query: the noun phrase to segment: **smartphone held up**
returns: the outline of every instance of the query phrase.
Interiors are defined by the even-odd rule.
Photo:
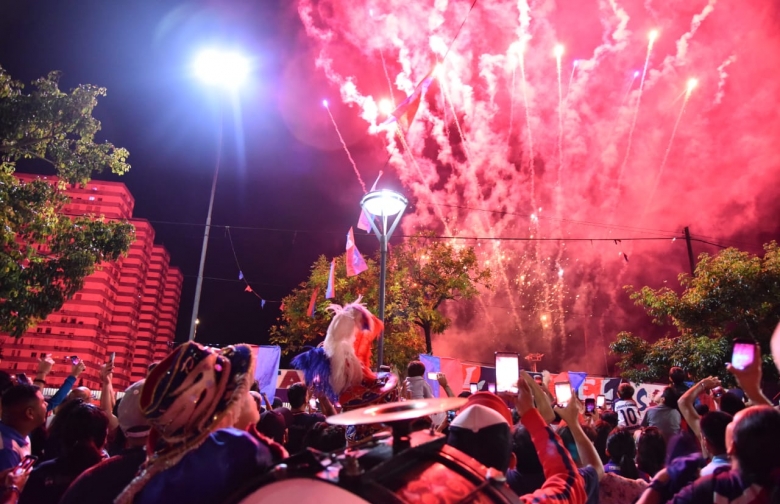
[[[518,393],[517,383],[519,379],[519,357],[517,353],[501,352],[495,352],[496,383],[495,388],[498,393],[506,392],[516,394]]]
[[[571,400],[572,396],[571,386],[570,382],[559,382],[555,384],[555,394],[557,402],[561,407],[566,407]]]
[[[731,362],[732,366],[737,369],[741,370],[745,369],[754,362],[756,346],[754,341],[745,339],[736,339],[734,341]]]

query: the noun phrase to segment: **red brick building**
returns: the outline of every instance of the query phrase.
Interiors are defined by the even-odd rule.
[[[92,181],[84,188],[73,187],[66,189],[71,201],[64,210],[66,214],[81,215],[87,214],[102,215],[109,219],[126,219],[136,227],[136,238],[127,255],[116,262],[103,264],[85,280],[83,289],[45,320],[16,340],[0,332],[3,343],[3,357],[2,368],[10,372],[34,375],[41,354],[50,354],[56,361],[49,380],[54,387],[69,374],[71,365],[67,357],[78,356],[88,367],[81,377],[84,386],[94,389],[100,389],[99,368],[112,352],[116,352],[114,384],[119,390],[144,377],[149,364],[164,357],[173,345],[183,277],[178,268],[171,267],[169,254],[163,246],[154,244],[154,230],[148,221],[132,218],[134,200],[124,183]],[[23,182],[35,179],[34,175],[16,174]],[[56,177],[47,177],[53,184]]]

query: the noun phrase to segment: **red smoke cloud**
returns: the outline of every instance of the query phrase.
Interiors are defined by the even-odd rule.
[[[457,324],[433,342],[436,354],[489,362],[494,350],[544,351],[548,367],[571,365],[593,372],[604,372],[604,346],[622,328],[652,336],[647,318],[627,300],[622,285],[676,285],[676,274],[688,270],[685,240],[671,241],[688,224],[696,237],[758,251],[762,242],[777,235],[780,117],[775,110],[780,93],[780,45],[777,6],[758,0],[732,2],[712,0],[559,2],[549,1],[479,1],[468,15],[472,0],[412,2],[405,0],[299,0],[298,12],[314,48],[315,65],[363,121],[367,132],[391,155],[391,165],[415,205],[403,222],[404,232],[430,228],[446,236],[543,238],[547,241],[453,240],[454,245],[475,245],[482,261],[493,269],[495,289],[472,303],[452,303],[446,308]],[[377,127],[384,119],[377,106],[381,99],[403,100],[437,60],[442,65],[406,138],[411,156],[393,130]],[[640,95],[650,30],[658,30]],[[564,45],[559,76],[554,51],[556,44]],[[612,238],[664,238],[663,240],[613,242]],[[686,98],[686,85],[691,77],[699,81]],[[611,241],[578,241],[574,238],[607,238]],[[696,243],[697,252],[718,250]],[[313,89],[312,106],[320,100]]]

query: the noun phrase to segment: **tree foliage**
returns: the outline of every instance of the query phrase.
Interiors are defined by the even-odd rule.
[[[100,130],[100,122],[91,116],[98,97],[105,95],[105,89],[82,84],[69,93],[59,91],[56,71],[34,82],[30,93],[25,94],[23,85],[15,81],[0,67],[0,329],[18,337],[29,327],[59,308],[83,286],[84,279],[100,262],[116,260],[127,251],[134,238],[134,228],[127,222],[113,222],[85,217],[72,218],[59,214],[68,200],[62,191],[68,184],[85,184],[92,175],[108,168],[114,173],[123,174],[129,169],[126,150],[108,143],[96,144],[93,137]],[[60,181],[56,186],[42,180],[23,183],[13,176],[18,163],[31,159],[42,161],[53,167]]]
[[[479,267],[474,250],[470,248],[457,249],[445,243],[431,239],[429,235],[418,235],[392,248],[388,258],[385,313],[385,363],[402,368],[420,353],[431,353],[431,336],[445,331],[452,321],[438,311],[445,300],[469,299],[477,294],[478,286],[490,287],[490,271]],[[283,300],[283,309],[277,325],[271,327],[271,342],[281,346],[285,354],[299,353],[305,346],[318,344],[324,337],[332,316],[325,310],[330,303],[347,304],[361,295],[368,308],[377,314],[378,300],[379,266],[377,260],[367,259],[368,270],[356,276],[347,277],[343,254],[335,258],[335,299],[324,300],[331,262],[323,255],[313,264],[310,277]],[[316,317],[312,318],[307,312],[314,288],[318,289]]]
[[[646,286],[637,291],[631,286],[625,287],[634,303],[644,308],[655,324],[670,325],[678,332],[652,344],[627,332],[621,332],[610,347],[612,352],[620,358],[618,366],[625,378],[640,381],[664,380],[671,366],[680,366],[690,372],[696,380],[713,374],[730,381],[724,365],[729,359],[733,340],[737,338],[755,339],[760,345],[766,362],[770,362],[769,345],[772,333],[780,318],[780,249],[775,241],[765,245],[763,258],[734,248],[725,249],[715,256],[701,254],[693,277],[682,273],[679,278],[683,291],[680,295],[668,288],[654,289]],[[773,365],[766,365],[764,371],[766,376],[775,376],[777,372]]]

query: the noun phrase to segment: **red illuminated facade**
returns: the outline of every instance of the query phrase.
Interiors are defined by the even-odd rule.
[[[34,375],[41,354],[50,354],[56,362],[48,381],[56,387],[70,372],[71,365],[66,357],[77,356],[86,363],[87,369],[80,377],[84,385],[92,389],[100,389],[99,368],[115,351],[114,386],[121,390],[145,376],[149,364],[165,357],[173,343],[183,277],[177,267],[171,267],[169,254],[163,246],[154,244],[154,229],[148,221],[132,218],[134,200],[124,183],[92,181],[84,188],[67,188],[71,201],[64,209],[65,213],[75,215],[91,214],[130,221],[135,227],[136,237],[127,255],[115,262],[100,265],[94,273],[85,279],[84,288],[58,310],[16,340],[4,333],[3,368],[10,372]],[[16,174],[23,181],[33,180],[37,176]],[[57,178],[47,177],[53,184]]]

